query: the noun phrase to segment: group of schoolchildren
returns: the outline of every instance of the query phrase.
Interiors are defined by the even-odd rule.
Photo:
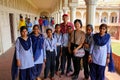
[[[73,57],[75,53],[79,48],[84,47],[85,51],[85,55],[83,58],[83,64],[85,77],[84,80],[88,80],[90,74],[91,80],[104,80],[105,78],[105,68],[106,64],[108,64],[110,60],[110,36],[107,32],[107,25],[105,24],[101,24],[99,28],[100,32],[95,34],[93,34],[93,26],[90,24],[87,25],[86,30],[85,39],[83,45],[79,46],[78,49],[75,49],[70,51],[71,39],[72,34],[76,31],[76,35],[78,33],[77,37],[79,37],[79,30],[81,27],[79,21],[82,21],[78,19],[76,19],[74,23],[76,30],[72,31],[74,30],[69,25],[67,28],[67,33],[62,34],[61,32],[61,28],[60,24],[56,24],[55,27],[55,31],[53,32],[51,28],[46,29],[47,38],[46,36],[45,38],[41,32],[40,32],[38,24],[33,26],[33,31],[32,33],[28,35],[27,27],[23,26],[20,28],[20,32],[21,36],[17,38],[16,43],[15,50],[16,48],[16,53],[17,65],[19,68],[19,80],[40,80],[39,76],[41,72],[42,68],[43,62],[45,63],[44,74],[44,79],[47,80],[50,72],[50,78],[51,80],[55,80],[54,76],[55,74],[61,77],[63,75],[66,73],[66,77],[67,76],[72,76],[72,80],[78,80],[78,76],[79,72],[78,66],[80,66],[80,59],[78,58]],[[75,74],[69,75],[69,73],[73,71],[72,68],[71,61],[72,59],[70,58],[73,58],[73,65],[75,73],[77,71],[77,74]],[[67,68],[66,70],[65,67],[67,61]],[[78,40],[78,43],[81,43],[80,40]],[[76,62],[78,61],[79,63]],[[77,30],[78,28],[78,32]],[[89,69],[90,67],[90,71]]]

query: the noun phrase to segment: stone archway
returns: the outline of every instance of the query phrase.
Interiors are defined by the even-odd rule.
[[[108,22],[107,18],[108,20],[108,13],[107,12],[103,12],[102,15],[101,22],[103,23],[107,23]]]
[[[82,21],[82,17],[80,12],[78,10],[76,13],[76,17],[77,19],[81,19]]]
[[[110,16],[110,22],[112,23],[116,23],[117,21],[117,13],[116,12],[112,12]]]
[[[40,13],[40,16],[47,16],[48,18],[49,14],[49,13],[45,11],[44,11]]]

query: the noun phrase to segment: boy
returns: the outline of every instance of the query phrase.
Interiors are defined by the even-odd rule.
[[[48,75],[50,69],[50,79],[53,80],[54,80],[55,64],[55,59],[57,54],[56,47],[56,41],[52,36],[52,29],[47,28],[49,29],[46,30],[47,36],[47,37],[44,42],[44,55],[45,59],[44,60],[45,64],[44,75],[44,79],[48,80],[47,79]]]

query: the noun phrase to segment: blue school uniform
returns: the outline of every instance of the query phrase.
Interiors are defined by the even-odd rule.
[[[106,33],[105,35],[101,37],[99,33],[95,34],[94,35],[92,41],[91,47],[90,49],[90,53],[92,56],[92,60],[94,62],[90,64],[90,71],[91,79],[94,80],[104,80],[105,78],[104,74],[105,72],[105,68],[106,64],[107,54],[110,54],[110,48],[111,50],[110,46],[111,40],[110,39],[110,35]]]
[[[42,34],[38,35],[40,36],[36,36],[33,34],[31,35],[32,43],[33,52],[34,60],[34,65],[35,63],[34,69],[34,73],[35,77],[38,77],[40,74],[42,69],[43,59],[44,59],[43,52],[43,46],[44,38]]]
[[[32,31],[32,23],[30,22],[31,23],[26,23],[28,31],[28,33],[31,33]]]
[[[61,50],[62,44],[62,33],[58,34],[57,33],[53,33],[53,37],[56,39],[57,43],[56,42],[57,47],[57,51],[56,62],[56,73],[59,69],[60,62],[59,62]]]
[[[20,69],[19,78],[21,80],[33,80],[34,79],[32,71],[34,66],[33,54],[32,47],[31,39],[29,37],[25,42],[25,40],[20,37],[19,37],[16,42],[16,59],[19,60],[20,60],[21,66],[18,68]]]
[[[44,57],[46,60],[44,72],[44,78],[47,78],[48,77],[49,69],[50,71],[50,77],[54,77],[55,67],[55,59],[57,54],[56,47],[56,39],[52,38],[53,39],[47,38],[46,38],[44,42],[44,49],[43,47],[44,51]]]
[[[89,77],[89,72],[91,71],[89,71],[88,58],[90,50],[90,47],[89,48],[85,48],[84,46],[85,52],[85,56],[83,58],[83,63],[84,73],[85,79],[88,79]],[[86,37],[85,42],[87,44],[90,46],[91,45],[92,41],[92,38],[93,34],[91,33],[90,35],[86,34],[85,37]]]
[[[68,47],[69,38],[69,34],[68,33],[64,33],[63,35],[62,46],[64,47]]]

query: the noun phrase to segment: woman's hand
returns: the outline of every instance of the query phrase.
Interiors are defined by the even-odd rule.
[[[20,60],[17,60],[17,66],[20,67],[21,65],[21,64]]]
[[[92,63],[92,56],[90,54],[88,58],[88,63]]]
[[[85,49],[86,48],[89,48],[89,44],[84,44]]]
[[[76,47],[73,51],[74,54],[76,54],[78,50]]]
[[[110,58],[107,58],[106,61],[106,65],[108,65],[110,61]]]
[[[44,63],[46,63],[46,59],[44,59]]]

